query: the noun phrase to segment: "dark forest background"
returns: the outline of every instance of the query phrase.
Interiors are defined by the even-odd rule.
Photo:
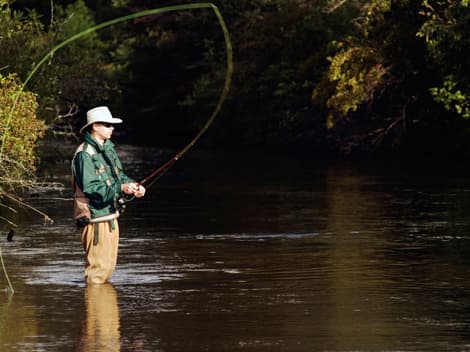
[[[388,157],[419,157],[425,155],[448,158],[466,158],[469,149],[470,85],[469,36],[470,14],[468,1],[380,0],[214,0],[228,25],[234,50],[234,75],[229,95],[219,115],[201,142],[204,146],[240,150],[303,151],[306,155]],[[38,98],[38,117],[47,123],[47,136],[62,138],[75,134],[83,123],[85,110],[96,105],[108,104],[114,115],[124,119],[125,123],[117,132],[119,138],[130,143],[155,145],[182,146],[201,128],[215,105],[225,74],[225,49],[222,32],[213,13],[209,9],[168,13],[136,19],[89,35],[56,52],[27,86]],[[51,48],[70,36],[98,23],[137,11],[183,3],[179,1],[135,0],[62,1],[54,0],[2,0],[2,31],[0,68],[0,75],[16,74],[23,81],[36,62]]]

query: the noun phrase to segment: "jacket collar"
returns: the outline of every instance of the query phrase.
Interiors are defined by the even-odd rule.
[[[104,144],[102,145],[101,145],[93,138],[89,132],[87,132],[84,136],[84,141],[88,144],[92,146],[96,151],[101,153],[113,148],[114,144],[110,141],[112,140],[106,140]]]

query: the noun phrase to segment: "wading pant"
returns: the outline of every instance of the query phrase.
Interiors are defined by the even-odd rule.
[[[108,221],[88,224],[83,230],[82,235],[82,242],[86,255],[85,279],[87,283],[101,284],[107,282],[111,277],[116,267],[118,250],[119,236],[119,228],[117,220],[113,219],[114,226]]]

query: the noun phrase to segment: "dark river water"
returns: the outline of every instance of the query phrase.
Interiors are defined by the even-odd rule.
[[[257,156],[212,155],[196,151],[190,152],[149,190],[145,198],[131,201],[120,221],[121,237],[118,266],[110,284],[87,287],[83,281],[84,254],[80,242],[80,235],[71,219],[72,206],[68,175],[69,164],[64,162],[45,172],[55,176],[47,179],[65,184],[64,191],[35,195],[29,202],[55,219],[54,225],[45,225],[40,217],[27,210],[11,216],[19,225],[12,243],[0,238],[0,247],[15,293],[9,297],[4,272],[0,271],[0,351],[186,351],[470,351],[470,173],[458,167],[422,162],[331,162]],[[139,179],[172,155],[162,151],[121,145],[118,150],[129,175]]]

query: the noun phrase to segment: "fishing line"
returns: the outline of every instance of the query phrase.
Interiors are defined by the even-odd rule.
[[[233,56],[232,47],[228,30],[225,24],[223,17],[214,5],[212,5],[224,35],[226,50],[226,62],[227,66],[224,86],[214,109],[209,118],[201,129],[191,141],[172,158],[155,170],[142,180],[138,184],[143,185],[152,180],[147,186],[146,188],[150,187],[164,174],[168,171],[170,167],[186,153],[199,139],[207,130],[213,122],[218,114],[228,93],[233,72]]]
[[[140,182],[140,184],[146,183],[154,177],[152,184],[176,161],[192,147],[212,123],[219,111],[227,95],[233,70],[232,57],[232,48],[228,31],[223,18],[217,7],[211,3],[194,3],[189,4],[170,6],[141,11],[131,14],[113,19],[89,28],[68,38],[51,49],[34,67],[14,97],[14,101],[4,126],[4,131],[0,148],[0,162],[2,161],[5,144],[9,130],[14,109],[16,108],[20,95],[24,88],[41,66],[57,51],[71,42],[76,40],[98,30],[123,22],[142,17],[169,12],[185,10],[202,9],[208,8],[213,10],[222,29],[225,40],[227,56],[227,71],[224,86],[214,110],[204,126],[188,145],[187,145],[170,160]]]

